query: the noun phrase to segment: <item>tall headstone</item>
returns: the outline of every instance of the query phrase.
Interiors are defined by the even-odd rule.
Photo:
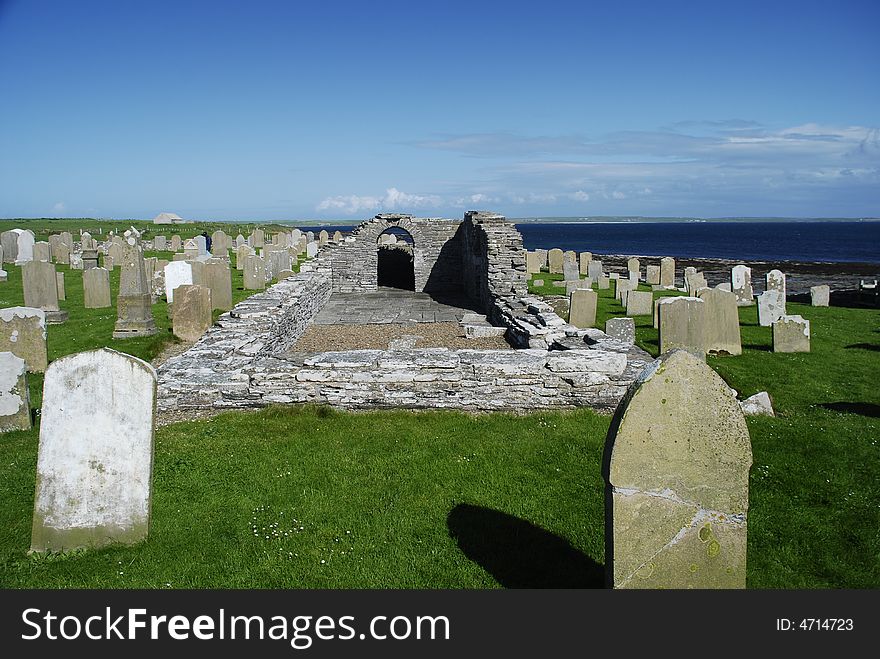
[[[343,237],[341,232],[337,230],[333,233],[332,241],[337,244],[341,243],[343,239]]]
[[[307,244],[306,249],[306,254],[307,258],[313,258],[317,256],[319,247],[317,242],[312,241]]]
[[[830,302],[830,287],[827,285],[819,285],[810,288],[811,305],[815,307],[828,307]]]
[[[563,279],[566,281],[575,281],[579,280],[579,269],[578,265],[574,262],[570,261],[563,261]]]
[[[174,300],[174,291],[178,286],[186,284],[189,285],[193,284],[193,273],[192,264],[186,261],[174,261],[167,264],[164,269],[165,275],[165,289],[166,299],[169,304],[173,304]]]
[[[59,301],[66,301],[66,292],[65,281],[63,272],[56,272],[56,285],[57,293]]]
[[[84,307],[89,309],[98,308],[106,308],[111,306],[111,296],[109,276],[109,271],[103,268],[92,268],[83,272]]]
[[[254,250],[247,245],[248,244],[244,244],[237,247],[236,252],[236,270],[243,271],[245,267],[245,263],[247,256],[254,254]]]
[[[733,267],[731,271],[731,290],[736,296],[738,306],[750,306],[753,302],[753,290],[751,282],[751,268],[741,264]]]
[[[780,353],[789,353],[810,352],[810,322],[799,315],[784,315],[772,324],[772,331],[773,351]]]
[[[57,264],[70,265],[70,248],[65,242],[59,242],[57,246],[53,250],[53,256]]]
[[[581,252],[579,255],[579,263],[580,273],[585,275],[589,275],[589,264],[592,259],[592,252]]]
[[[232,300],[231,273],[228,264],[224,262],[214,262],[210,261],[205,264],[204,273],[204,279],[211,293],[212,308],[227,311],[232,308]]]
[[[236,236],[235,241],[235,248],[237,249],[243,245],[247,245],[247,241],[245,237],[240,233]]]
[[[0,433],[18,430],[28,430],[31,426],[31,420],[27,379],[27,368],[24,360],[12,352],[0,350]]]
[[[743,412],[725,382],[706,364],[686,351],[676,350],[659,357],[640,374],[617,409],[606,440],[603,473],[606,483],[606,583],[615,588],[727,588],[745,588],[746,582],[748,479],[752,460],[751,443]]]
[[[9,307],[0,309],[0,351],[12,353],[24,360],[28,371],[34,373],[41,373],[45,371],[48,364],[46,320],[44,311],[40,308],[24,307]]]
[[[656,265],[646,265],[646,283],[653,286],[656,285],[660,285],[660,266]]]
[[[627,267],[630,279],[636,278],[635,279],[637,282],[639,278],[640,266],[640,261],[637,257],[633,257],[628,259],[627,263]],[[632,273],[636,273],[634,278]]]
[[[173,312],[173,334],[180,339],[193,342],[198,340],[212,326],[212,307],[211,292],[208,287],[197,285],[180,285],[175,292],[175,300]]]
[[[577,266],[577,255],[575,251],[571,250],[568,250],[563,253],[563,262],[566,262],[574,264]]]
[[[47,324],[59,324],[67,320],[69,314],[59,308],[58,301],[57,281],[55,267],[52,263],[31,260],[23,264],[21,268],[25,306],[41,308],[44,312]]]
[[[625,279],[617,278],[615,284],[615,298],[619,301],[625,305],[623,293],[626,292],[631,291],[633,287],[629,279]]]
[[[540,258],[538,254],[530,251],[526,255],[527,272],[530,274],[537,274],[541,272],[541,267]]]
[[[2,261],[0,261],[0,266],[3,263],[15,263],[17,259],[17,245],[18,235],[15,230],[8,230],[0,233],[0,246],[2,246]]]
[[[170,251],[177,252],[181,250],[182,242],[180,235],[174,234],[176,235],[172,235],[170,243]]]
[[[206,256],[208,253],[207,244],[207,240],[205,236],[201,235],[195,235],[192,240],[195,242],[198,252],[195,256]]]
[[[255,255],[251,255],[246,258],[244,268],[244,289],[249,290],[261,290],[265,288],[266,278],[265,261],[260,257]]]
[[[152,316],[152,306],[151,286],[147,280],[144,262],[141,250],[134,237],[129,237],[121,251],[121,267],[119,291],[116,299],[117,305],[117,319],[112,336],[116,338],[124,338],[155,335],[158,331]]]
[[[71,355],[53,361],[46,373],[43,392],[31,550],[36,552],[70,550],[83,547],[100,547],[112,543],[133,544],[146,539],[149,529],[157,380],[155,371],[148,363],[125,354],[104,348]]]
[[[699,298],[679,296],[662,298],[658,306],[659,334],[659,345],[661,354],[677,348],[689,351],[704,358],[705,354],[705,302]]]
[[[548,251],[549,273],[560,274],[563,272],[564,255],[562,249],[555,248]]]
[[[319,243],[321,246],[326,245],[329,241],[329,235],[327,231],[322,229],[319,233]]]
[[[758,305],[758,315],[759,325],[765,327],[769,327],[780,318],[786,314],[786,305],[784,295],[780,290],[772,289],[764,292],[757,297]]]
[[[265,246],[265,238],[264,231],[258,228],[253,231],[252,236],[253,242],[251,246],[255,249],[262,248]]]
[[[702,288],[697,296],[706,304],[704,315],[705,319],[705,328],[704,337],[706,350],[710,353],[736,355],[742,355],[741,336],[736,296],[731,292],[727,292],[719,289]]]
[[[765,291],[774,290],[780,292],[784,301],[786,298],[786,278],[784,273],[777,269],[773,269],[766,273],[765,278]]]
[[[570,293],[569,319],[569,323],[574,326],[582,329],[594,327],[596,322],[597,300],[598,297],[596,292],[588,289],[576,289]]]
[[[674,287],[675,283],[675,260],[671,257],[663,257],[660,262],[660,280],[659,284],[664,287]]]
[[[20,230],[16,229],[12,231],[17,232],[17,253],[15,263],[19,265],[32,261],[34,257],[34,249],[35,241],[34,234],[28,230]]]
[[[211,254],[216,257],[218,256],[223,257],[224,255],[228,255],[228,237],[223,230],[218,230],[212,233],[211,238]]]
[[[34,242],[33,249],[33,260],[49,262],[51,259],[50,243],[44,241]]]

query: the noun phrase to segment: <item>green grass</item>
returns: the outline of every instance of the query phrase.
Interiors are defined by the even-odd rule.
[[[48,241],[48,235],[69,231],[77,241],[81,230],[87,231],[95,238],[105,237],[110,230],[121,234],[132,226],[141,231],[145,239],[150,239],[156,235],[164,235],[169,238],[176,233],[184,239],[199,235],[205,230],[209,235],[220,228],[234,239],[239,232],[246,237],[255,228],[273,232],[290,229],[277,224],[255,223],[199,222],[171,225],[155,225],[152,221],[134,220],[100,220],[89,218],[57,219],[43,218],[27,218],[25,219],[0,219],[0,232],[17,228],[22,229],[29,229],[34,232],[36,241]]]
[[[601,456],[610,418],[585,410],[522,415],[390,412],[344,413],[310,406],[224,414],[209,421],[180,423],[157,430],[154,475],[153,525],[146,544],[59,555],[28,556],[38,431],[9,433],[0,439],[0,587],[184,588],[253,588],[600,586],[604,528]],[[770,352],[770,329],[757,327],[754,308],[742,309],[744,355],[709,358],[709,364],[743,395],[768,390],[779,416],[749,420],[754,456],[750,487],[748,586],[755,588],[876,588],[880,582],[880,491],[876,377],[880,363],[880,311],[788,305],[812,322],[812,353],[780,356]],[[134,343],[109,340],[112,323],[86,336],[74,331],[71,293],[66,304],[73,320],[49,330],[51,356],[106,344],[134,354]],[[656,333],[649,317],[637,321],[638,344],[656,355]],[[624,312],[606,290],[599,297],[599,322]],[[10,295],[11,282],[0,286],[0,300]]]

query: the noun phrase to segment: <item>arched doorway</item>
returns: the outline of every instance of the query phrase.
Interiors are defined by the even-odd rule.
[[[377,283],[379,287],[389,287],[415,291],[414,250],[414,241],[411,234],[403,228],[396,226],[392,226],[383,231],[377,238]]]

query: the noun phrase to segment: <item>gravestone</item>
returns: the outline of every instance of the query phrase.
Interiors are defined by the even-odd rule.
[[[653,286],[656,286],[660,284],[660,266],[654,265],[646,265],[646,283]]]
[[[199,246],[199,242],[193,238],[186,240],[183,245],[184,256],[186,260],[195,260],[203,253]],[[202,236],[202,243],[204,246],[204,239]]]
[[[563,261],[563,279],[566,281],[575,281],[579,280],[579,269],[576,263],[569,261]]]
[[[314,258],[318,253],[319,248],[317,242],[312,241],[307,243],[306,250],[306,254],[307,258]]]
[[[52,263],[37,261],[28,261],[21,266],[25,306],[40,308],[45,312],[45,316],[47,324],[60,324],[67,320],[68,312],[60,310],[58,303],[57,281],[55,267]]]
[[[327,231],[325,230],[321,230],[319,234],[319,243],[321,246],[326,245],[329,241],[329,235]]]
[[[245,259],[244,274],[244,289],[249,290],[261,290],[265,288],[266,278],[265,262],[261,257],[254,255],[250,255]]]
[[[536,249],[535,252],[538,256],[541,268],[548,268],[548,250],[544,249]]]
[[[722,378],[698,358],[683,350],[675,350],[658,358],[640,374],[617,409],[606,439],[603,473],[606,483],[606,584],[615,588],[681,589],[686,588],[745,588],[746,580],[748,480],[752,457],[748,428],[739,404]]]
[[[107,259],[105,259],[105,264],[112,262],[113,266],[109,265],[105,265],[108,270],[112,270],[115,265],[121,264],[123,260],[123,245],[115,241],[111,243],[107,251]]]
[[[577,255],[575,251],[572,250],[568,250],[563,253],[563,263],[571,263],[577,266]]]
[[[168,251],[168,244],[166,236],[162,235],[158,235],[154,237],[153,245],[154,251]]]
[[[635,342],[635,320],[631,317],[615,317],[607,320],[605,326],[605,333],[610,337],[627,345],[633,345]]]
[[[597,280],[597,288],[600,290],[606,290],[610,288],[610,283],[609,277],[603,274],[600,274]],[[592,276],[589,278],[592,280]]]
[[[339,244],[342,242],[343,238],[342,233],[338,230],[334,232],[333,237],[332,239],[334,243]]]
[[[535,274],[540,273],[541,267],[539,255],[534,252],[527,252],[526,258],[527,266],[527,272],[530,274]]]
[[[653,311],[653,293],[646,291],[642,291],[630,290],[626,296],[626,316],[652,315]]]
[[[64,276],[64,272],[56,272],[56,285],[57,293],[59,301],[66,301],[66,292]]]
[[[236,236],[235,241],[235,246],[236,250],[240,247],[247,244],[247,241],[245,237],[240,233]]]
[[[631,280],[618,278],[617,277],[615,285],[615,298],[619,301],[625,306],[624,298],[623,293],[632,290]]]
[[[757,297],[758,305],[758,315],[759,325],[765,327],[769,327],[780,318],[786,314],[786,307],[784,294],[780,290],[773,289],[764,292]]]
[[[564,255],[561,249],[555,248],[548,251],[549,272],[555,274],[561,274],[563,270],[564,259]]]
[[[596,260],[591,260],[588,264],[588,274],[589,278],[598,281],[603,275],[603,266],[602,261]]]
[[[98,267],[98,261],[99,257],[97,249],[83,249],[81,253],[82,263],[82,269],[85,270]]]
[[[45,371],[48,364],[47,349],[47,337],[45,313],[42,309],[29,307],[10,307],[0,309],[0,351],[12,353],[24,361],[29,372],[36,373],[41,373]]]
[[[237,247],[236,252],[236,270],[243,271],[245,266],[245,263],[247,256],[254,254],[254,250],[245,244],[244,244]]]
[[[173,312],[173,335],[185,341],[195,342],[213,325],[211,292],[209,288],[205,286],[184,284],[178,287],[175,292],[175,300]]]
[[[774,290],[779,291],[781,294],[784,302],[786,299],[786,277],[779,269],[773,269],[766,273],[765,278],[765,291]]]
[[[784,353],[791,353],[810,352],[810,321],[803,318],[799,315],[784,315],[772,324],[773,352]]]
[[[176,235],[172,235],[170,243],[170,251],[177,252],[181,250],[182,242],[180,235],[174,234]]]
[[[44,241],[34,242],[33,249],[33,260],[48,262],[51,262],[51,252],[49,243]]]
[[[195,236],[191,239],[194,241],[196,246],[197,246],[198,252],[196,256],[205,256],[208,254],[207,243],[207,238],[200,234]]]
[[[633,257],[628,259],[627,264],[628,273],[631,281],[634,277],[637,282],[639,278],[640,266],[640,259]]]
[[[270,279],[275,279],[278,273],[284,270],[289,270],[291,267],[291,259],[289,253],[286,249],[269,252],[267,262],[267,277]]]
[[[211,294],[212,309],[217,309],[223,311],[229,311],[232,307],[231,271],[225,262],[210,262],[205,263],[204,273],[204,277]]]
[[[589,264],[592,259],[592,252],[581,252],[579,255],[579,262],[580,274],[589,275]]]
[[[742,354],[741,335],[736,297],[733,293],[717,289],[704,288],[698,293],[698,297],[703,300],[706,306],[704,314],[705,320],[704,338],[706,351],[710,353],[738,355]]]
[[[119,290],[116,300],[117,306],[117,319],[112,336],[116,338],[125,338],[155,335],[158,331],[152,315],[152,303],[151,286],[146,277],[146,271],[141,250],[134,237],[130,237],[121,249],[121,266]]]
[[[216,257],[219,256],[222,258],[228,255],[228,238],[223,230],[217,230],[211,234],[211,254]]]
[[[192,264],[186,261],[174,261],[167,264],[164,269],[165,277],[165,291],[166,299],[169,304],[173,304],[174,300],[174,290],[179,286],[184,284],[189,285],[193,284],[193,273]]]
[[[52,362],[46,373],[43,394],[31,550],[37,552],[70,550],[85,547],[99,547],[113,543],[131,544],[145,540],[149,532],[157,377],[153,368],[146,362],[113,350],[103,348],[63,357]]]
[[[664,287],[674,287],[675,283],[675,260],[671,257],[663,257],[660,262],[660,279],[659,284]]]
[[[659,345],[661,354],[677,348],[683,349],[705,358],[705,303],[700,298],[679,296],[662,298],[658,306],[659,332]]]
[[[731,290],[736,296],[738,306],[750,306],[753,302],[753,290],[751,282],[751,268],[741,264],[733,267],[731,271]]]
[[[24,230],[14,229],[13,231],[17,233],[17,251],[15,263],[19,265],[32,261],[34,257],[34,249],[35,241],[34,234],[28,230]]]
[[[0,247],[2,247],[2,261],[0,261],[0,266],[3,263],[15,263],[17,255],[17,243],[18,235],[15,230],[10,230],[0,233]]]
[[[810,288],[811,305],[815,307],[828,307],[830,302],[830,287],[827,285],[819,285]]]
[[[596,319],[597,301],[598,296],[596,292],[588,289],[578,289],[571,292],[570,296],[569,317],[569,323],[580,329],[590,328],[595,326]]]
[[[265,246],[265,239],[264,230],[257,228],[252,232],[251,237],[252,243],[250,246],[255,249],[262,248]]]
[[[89,309],[98,308],[106,308],[111,306],[111,297],[109,275],[109,271],[103,268],[92,268],[83,272],[84,307]]]
[[[29,402],[29,393],[27,381],[27,368],[24,360],[12,352],[0,350],[0,433],[18,430],[28,430],[31,426],[31,418]]]
[[[65,242],[59,242],[57,246],[53,250],[53,256],[57,264],[70,265],[70,248]]]

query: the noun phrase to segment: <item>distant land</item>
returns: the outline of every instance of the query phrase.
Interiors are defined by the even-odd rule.
[[[508,218],[511,222],[520,223],[657,223],[668,222],[672,223],[691,222],[802,222],[871,222],[880,221],[880,217],[734,217],[701,218],[697,217],[663,217],[641,216],[596,216],[574,217],[563,216],[559,217],[549,216],[536,217]]]

